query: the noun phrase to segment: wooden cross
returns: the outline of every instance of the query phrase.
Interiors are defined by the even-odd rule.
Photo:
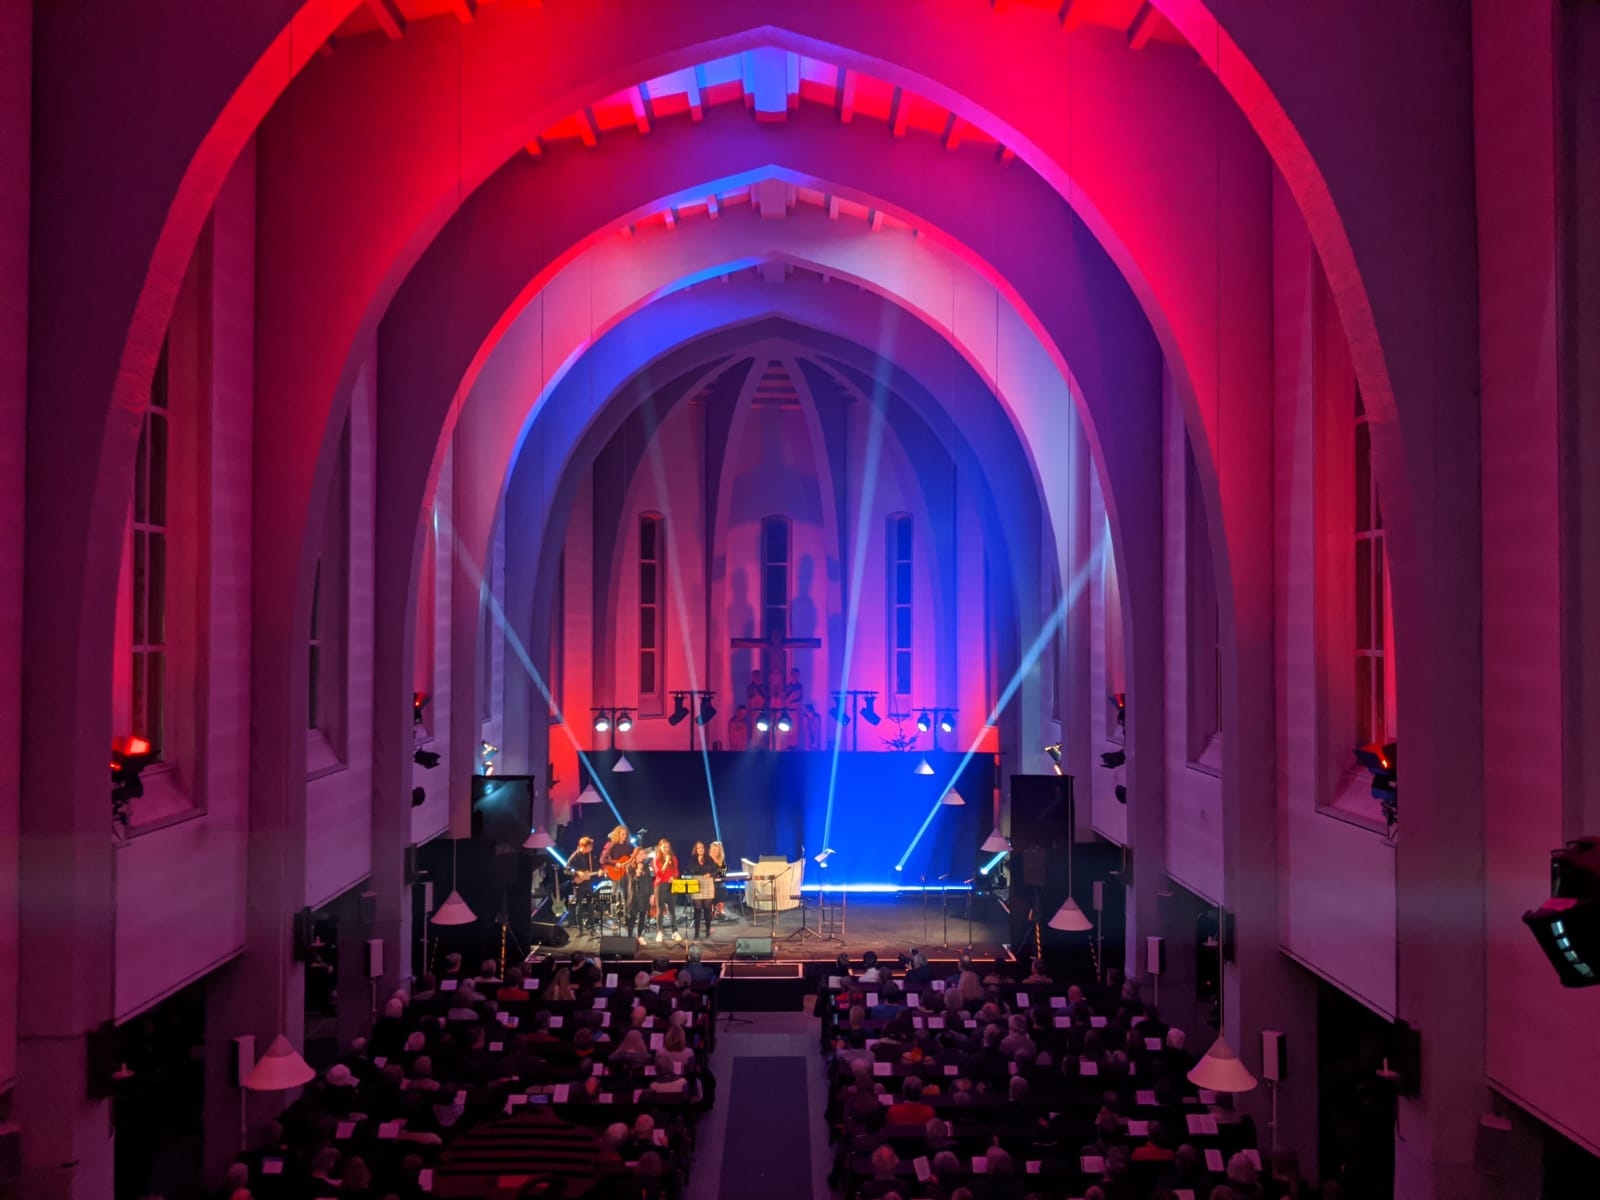
[[[767,706],[774,709],[781,709],[788,678],[786,667],[788,651],[796,649],[816,649],[822,646],[821,638],[787,637],[782,629],[773,628],[762,638],[747,637],[731,639],[733,649],[752,649],[760,652],[762,662],[763,686],[767,691]]]

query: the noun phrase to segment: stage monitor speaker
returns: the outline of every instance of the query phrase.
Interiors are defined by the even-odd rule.
[[[552,947],[559,947],[567,945],[570,939],[568,932],[559,919],[555,915],[549,898],[547,896],[534,913],[530,926],[530,941],[536,944]]]
[[[232,1040],[232,1052],[230,1060],[230,1082],[234,1087],[239,1087],[255,1066],[255,1036],[250,1034],[236,1035]]]
[[[1164,939],[1159,936],[1147,936],[1146,941],[1146,958],[1145,969],[1148,974],[1159,977],[1164,971],[1165,963],[1165,954]]]
[[[366,945],[365,964],[366,974],[369,979],[377,979],[382,976],[384,968],[384,940],[380,938],[367,939]]]
[[[740,937],[736,939],[734,955],[735,959],[770,959],[774,957],[774,944],[771,936],[756,936],[754,937]]]
[[[636,940],[631,937],[616,935],[602,935],[599,941],[599,954],[602,960],[611,959],[611,960],[635,957],[638,949]]]
[[[1272,1082],[1282,1082],[1286,1077],[1287,1068],[1285,1035],[1280,1031],[1264,1030],[1261,1034],[1262,1056],[1262,1077]]]

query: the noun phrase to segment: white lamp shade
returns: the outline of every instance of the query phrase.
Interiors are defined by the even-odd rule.
[[[457,890],[452,890],[432,917],[432,923],[437,925],[452,926],[471,924],[478,919]]]
[[[1048,926],[1059,931],[1072,932],[1086,932],[1092,930],[1093,924],[1083,912],[1075,900],[1069,896],[1048,922]]]
[[[1256,1088],[1257,1080],[1246,1068],[1224,1036],[1219,1036],[1212,1046],[1188,1074],[1188,1079],[1198,1087],[1212,1091],[1233,1094],[1248,1092]]]
[[[581,793],[574,800],[574,805],[590,805],[604,802],[602,798],[592,785],[585,787]]]
[[[980,850],[986,853],[999,853],[1011,851],[1011,841],[1003,835],[997,826],[980,846]]]
[[[935,773],[933,768],[929,763],[926,758],[922,758],[914,769],[914,773],[921,775],[931,775]]]
[[[941,804],[947,806],[964,806],[966,802],[962,796],[953,787],[945,793],[941,800]]]
[[[613,773],[630,773],[634,771],[634,768],[624,755],[619,754],[618,758],[612,767]]]
[[[241,1083],[245,1089],[264,1092],[283,1091],[303,1086],[315,1079],[315,1073],[283,1034],[279,1034]]]
[[[547,849],[555,844],[553,837],[547,832],[535,829],[523,844],[523,849],[534,850]]]

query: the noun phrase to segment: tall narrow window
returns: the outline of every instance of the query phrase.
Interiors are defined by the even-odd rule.
[[[896,698],[909,697],[912,690],[913,668],[912,644],[913,606],[913,528],[911,515],[897,514],[889,517],[889,611],[892,693]]]
[[[1359,389],[1355,392],[1355,653],[1356,727],[1357,745],[1386,742],[1389,718],[1386,709],[1385,649],[1386,645],[1385,601],[1385,552],[1382,516],[1372,459],[1369,423]]]
[[[321,703],[322,687],[321,669],[322,665],[322,562],[320,558],[315,565],[308,651],[308,728],[314,730],[320,728],[322,721]]]
[[[1221,751],[1216,739],[1222,728],[1220,628],[1220,613],[1205,503],[1191,446],[1185,442],[1185,554],[1188,585],[1187,598],[1190,752],[1191,761],[1212,763],[1206,751]]]
[[[164,342],[153,379],[149,407],[144,418],[137,447],[132,530],[133,545],[132,618],[132,731],[150,742],[154,758],[161,759],[166,741],[167,573],[169,543],[168,470],[170,435],[168,348]]]
[[[655,514],[645,514],[640,518],[639,533],[639,689],[641,711],[660,698],[663,688],[664,667],[662,650],[663,634],[663,574],[664,562],[663,525],[661,517]]]
[[[498,626],[496,615],[498,611],[495,589],[497,554],[496,545],[492,541],[482,585],[482,599],[480,605],[480,663],[479,696],[480,722],[487,722],[492,719],[493,689],[494,641]]]
[[[790,522],[784,517],[769,517],[764,519],[762,527],[762,565],[763,635],[769,637],[775,633],[781,637],[787,637],[788,631],[790,584]]]

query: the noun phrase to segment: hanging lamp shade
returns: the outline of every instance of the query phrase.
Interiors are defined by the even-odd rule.
[[[982,852],[994,854],[1010,851],[1012,847],[1009,839],[1002,834],[997,826],[979,847]]]
[[[941,799],[941,804],[945,806],[964,806],[966,802],[959,792],[952,788],[950,788]]]
[[[1249,1092],[1257,1086],[1257,1080],[1246,1068],[1224,1036],[1219,1036],[1211,1047],[1188,1074],[1188,1079],[1198,1087],[1216,1092],[1235,1094]]]
[[[1083,912],[1075,900],[1069,896],[1048,922],[1050,928],[1066,932],[1087,932],[1093,928],[1092,923]]]
[[[634,771],[634,768],[625,755],[619,754],[617,759],[612,768],[613,773],[630,773]]]
[[[914,769],[914,773],[921,775],[931,775],[935,773],[934,769],[925,757],[920,760],[918,764]]]
[[[432,923],[436,925],[451,926],[467,925],[476,921],[476,916],[461,896],[458,890],[453,889],[432,916]]]
[[[603,803],[603,799],[590,783],[575,799],[573,805],[587,805]]]
[[[315,1079],[315,1073],[283,1034],[279,1034],[241,1083],[245,1089],[264,1092],[283,1091],[303,1086]]]
[[[535,829],[524,842],[522,848],[529,850],[547,849],[555,845],[553,837],[547,832]]]

